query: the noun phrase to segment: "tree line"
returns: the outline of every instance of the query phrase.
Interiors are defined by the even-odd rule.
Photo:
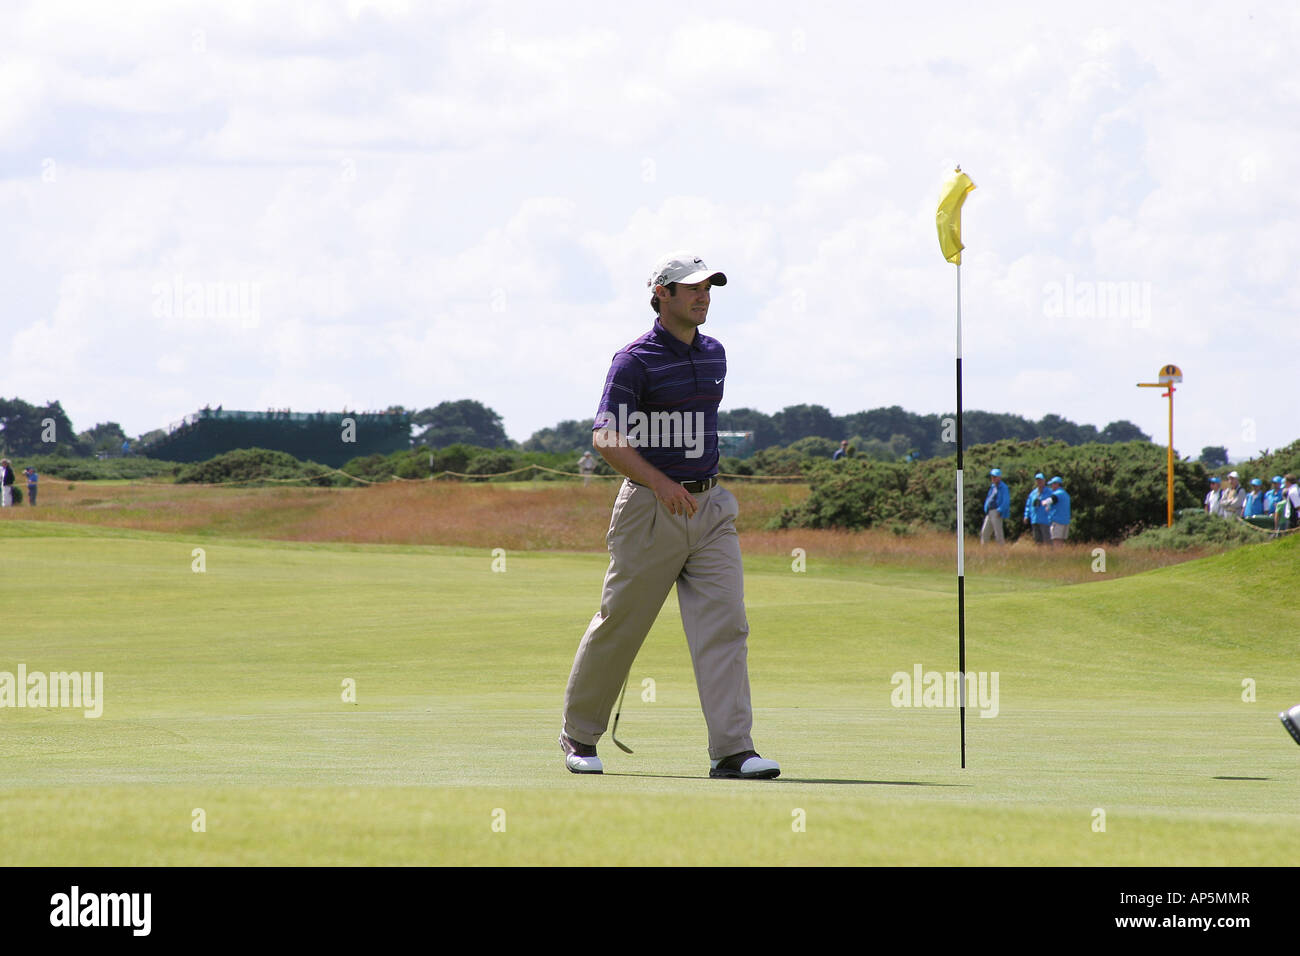
[[[35,405],[16,397],[12,399],[0,398],[0,450],[10,456],[28,456],[58,453],[64,456],[89,457],[102,452],[118,453],[127,437],[119,424],[112,422],[99,424],[78,434],[58,400]]]
[[[753,433],[753,442],[746,458],[765,449],[791,446],[810,438],[833,442],[832,448],[847,439],[857,455],[878,461],[929,458],[952,453],[952,439],[945,440],[944,431],[956,413],[921,415],[893,406],[837,416],[816,403],[789,406],[771,415],[747,407],[718,413],[718,430]],[[1099,431],[1094,425],[1080,425],[1052,413],[1035,422],[1018,415],[967,410],[963,414],[963,446],[1006,440],[1033,441],[1060,441],[1070,445],[1152,440],[1135,425],[1123,420],[1110,423]],[[564,421],[534,433],[522,446],[526,451],[560,451],[587,447],[590,443],[591,419]]]
[[[719,412],[719,430],[753,434],[741,459],[766,458],[748,466],[758,473],[779,473],[772,460],[794,445],[799,457],[815,456],[847,439],[855,456],[881,462],[927,459],[952,454],[951,423],[956,414],[916,414],[895,405],[837,416],[818,404],[797,404],[769,415],[748,407]],[[536,431],[523,443],[508,439],[500,413],[474,399],[445,401],[412,413],[412,446],[436,450],[458,445],[506,451],[566,454],[591,448],[591,419],[570,419]],[[16,398],[0,400],[0,451],[12,455],[49,454],[84,457],[120,454],[124,442],[146,450],[150,440],[165,433],[158,429],[130,439],[117,422],[103,422],[77,434],[58,401],[36,406]],[[965,447],[1001,441],[1058,441],[1070,446],[1152,440],[1128,420],[1113,421],[1100,429],[1050,413],[1035,421],[1019,415],[971,410],[963,414],[963,443]],[[1211,468],[1227,461],[1226,448],[1203,448],[1201,461]],[[400,405],[388,410],[406,411]]]
[[[117,422],[104,422],[78,433],[58,400],[36,405],[16,397],[12,399],[0,398],[0,452],[12,456],[94,457],[121,455],[124,443],[146,455],[150,441],[167,435],[164,429],[155,429],[132,438]],[[442,403],[411,414],[414,430],[412,445],[442,448],[457,444],[465,444],[493,448],[518,447],[506,435],[500,414],[476,401],[464,400]],[[405,412],[402,406],[390,406],[389,411]]]

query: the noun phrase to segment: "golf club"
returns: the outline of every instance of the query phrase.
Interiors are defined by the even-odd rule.
[[[614,718],[611,736],[615,745],[628,754],[635,753],[632,749],[619,741],[616,735],[623,702],[630,677],[630,673],[625,679]]]
[[[1279,716],[1284,726],[1299,745],[1300,743],[1300,705],[1296,705],[1288,710],[1281,713]]]

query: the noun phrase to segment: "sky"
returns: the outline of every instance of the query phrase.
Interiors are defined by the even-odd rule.
[[[662,254],[687,249],[727,275],[703,328],[728,350],[725,409],[821,404],[838,415],[885,406],[941,415],[955,408],[957,269],[940,254],[934,217],[942,183],[958,162],[976,184],[963,209],[961,308],[965,408],[1097,425],[1126,418],[1163,444],[1169,404],[1156,389],[1136,389],[1172,362],[1186,376],[1175,395],[1175,447],[1184,456],[1221,444],[1235,461],[1300,438],[1290,387],[1300,331],[1293,239],[1300,219],[1300,62],[1293,54],[1300,7],[1191,3],[1055,5],[892,4],[672,3],[556,7],[518,2],[6,2],[0,49],[0,396],[62,402],[77,430],[114,420],[134,437],[210,405],[229,409],[370,410],[472,398],[496,410],[515,441],[562,420],[593,417],[612,354],[652,327],[646,279]]]

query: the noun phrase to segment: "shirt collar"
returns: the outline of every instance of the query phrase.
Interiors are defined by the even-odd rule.
[[[657,340],[666,346],[676,355],[683,356],[692,349],[699,350],[699,334],[697,330],[691,344],[688,345],[673,335],[656,319],[654,325],[653,332]]]

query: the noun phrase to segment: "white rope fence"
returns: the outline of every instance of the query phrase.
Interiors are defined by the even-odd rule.
[[[1300,529],[1300,528],[1265,528],[1254,524],[1240,516],[1232,515],[1236,522],[1250,528],[1256,532],[1274,537],[1291,533]]]

